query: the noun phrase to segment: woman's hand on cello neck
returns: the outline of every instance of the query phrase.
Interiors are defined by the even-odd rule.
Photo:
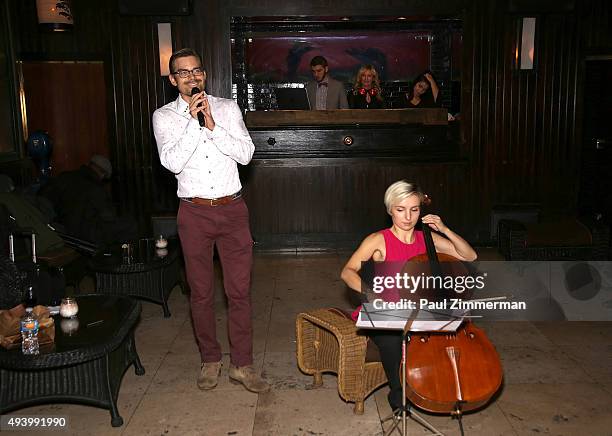
[[[432,235],[435,247],[437,252],[447,254],[463,261],[473,261],[477,259],[477,254],[470,244],[444,224],[443,220],[437,215],[429,214],[422,217],[422,222],[427,225],[432,229],[446,236],[445,238],[434,233]]]
[[[440,233],[445,234],[449,229],[443,222],[441,218],[437,215],[432,214],[428,214],[422,217],[422,223],[429,225],[430,228]]]

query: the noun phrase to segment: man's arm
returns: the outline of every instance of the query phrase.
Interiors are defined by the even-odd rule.
[[[216,123],[212,132],[206,128],[207,136],[218,149],[222,153],[239,163],[245,165],[249,163],[254,152],[254,144],[244,123],[240,109],[234,101],[226,100],[227,106],[223,108],[225,115],[228,119],[228,123],[223,123],[227,128],[222,127],[220,124]]]
[[[176,174],[181,172],[195,151],[200,140],[200,136],[203,132],[198,123],[192,116],[188,120],[178,115],[172,117],[172,114],[158,110],[153,113],[153,127],[161,164],[166,168]]]

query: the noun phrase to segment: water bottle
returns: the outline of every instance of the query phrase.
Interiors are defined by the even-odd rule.
[[[25,314],[21,320],[20,327],[22,338],[22,353],[25,355],[34,355],[39,354],[39,346],[38,337],[39,323],[31,308],[27,308]]]

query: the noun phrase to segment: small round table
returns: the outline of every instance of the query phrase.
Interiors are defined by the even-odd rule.
[[[134,330],[141,311],[140,303],[129,298],[97,295],[76,296],[79,307],[78,316],[72,319],[66,319],[54,315],[55,331],[55,342],[42,347],[39,355],[23,355],[20,348],[12,350],[0,349],[0,414],[27,406],[44,403],[67,402],[81,403],[110,409],[112,427],[122,426],[123,422],[116,405],[122,378],[128,367],[134,364],[136,374],[142,376],[145,372],[135,347]]]
[[[96,274],[96,293],[107,295],[121,295],[142,298],[162,305],[165,318],[169,317],[170,313],[167,302],[171,291],[177,283],[181,283],[179,276],[179,261],[180,246],[178,240],[174,239],[168,240],[168,246],[163,252],[156,249],[154,239],[143,239],[131,243],[132,252],[127,257],[119,245],[104,253],[99,253],[90,261],[89,266]]]

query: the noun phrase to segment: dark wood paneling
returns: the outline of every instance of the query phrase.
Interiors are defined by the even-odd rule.
[[[466,15],[464,30],[464,59],[469,68],[463,70],[463,108],[462,113],[467,150],[472,159],[472,191],[476,193],[471,201],[475,222],[474,233],[468,236],[472,239],[484,240],[491,208],[498,203],[541,203],[546,212],[565,210],[569,214],[575,206],[580,153],[577,132],[580,127],[579,116],[581,98],[580,55],[581,40],[580,27],[575,14],[544,14],[537,17],[536,54],[537,67],[533,72],[518,71],[513,68],[513,55],[515,48],[516,21],[521,17],[508,14],[502,2],[479,1]]]
[[[584,45],[588,52],[599,54],[605,53],[612,54],[612,11],[609,0],[591,0],[587,2],[578,2],[579,8],[578,10],[580,18],[580,22],[583,23]]]
[[[413,161],[394,158],[380,159],[360,159],[342,158],[328,159],[306,158],[300,159],[254,160],[243,175],[245,197],[251,212],[251,225],[254,238],[263,249],[268,248],[273,243],[287,247],[294,243],[300,246],[331,246],[353,248],[367,234],[388,226],[390,222],[383,203],[384,192],[391,183],[403,179],[417,181],[435,201],[431,209],[442,216],[447,224],[459,232],[465,231],[467,224],[463,213],[464,193],[462,186],[467,180],[467,165],[460,162],[422,163],[415,165]]]
[[[251,131],[251,136],[256,148],[255,157],[292,157],[297,158],[306,155],[316,154],[320,156],[326,156],[375,157],[379,156],[407,158],[409,157],[418,161],[444,157],[458,157],[458,151],[455,145],[446,142],[447,126],[406,127],[402,128],[398,126],[385,128],[369,126],[358,128],[350,126],[325,129],[323,125],[317,128],[285,128]]]

